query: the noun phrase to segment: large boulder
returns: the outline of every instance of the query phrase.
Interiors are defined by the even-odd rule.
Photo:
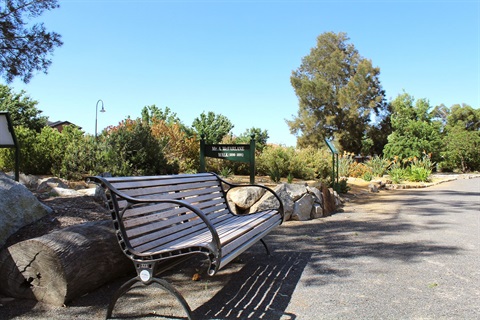
[[[13,180],[4,174],[0,172],[0,248],[4,245],[9,236],[13,234],[21,228],[36,221],[46,215],[51,213],[52,209],[39,202],[37,198],[23,185]]]
[[[304,195],[307,191],[307,186],[300,184],[283,184],[278,185],[273,189],[282,201],[284,209],[285,221],[290,220],[294,211],[294,203]],[[263,197],[250,208],[250,212],[254,212],[268,209],[277,206],[278,202],[276,198],[269,192],[266,192]]]
[[[328,216],[335,212],[337,207],[338,201],[337,203],[337,198],[333,189],[322,186],[322,191],[321,189],[323,200],[323,214],[324,216]]]
[[[294,206],[293,213],[291,217],[292,220],[302,221],[306,221],[311,219],[311,214],[315,199],[313,195],[307,193],[302,196],[299,200],[295,201]]]
[[[229,200],[234,203],[236,207],[240,208],[242,210],[247,210],[255,203],[265,194],[266,191],[267,190],[259,187],[250,186],[245,187],[235,188],[228,192]]]

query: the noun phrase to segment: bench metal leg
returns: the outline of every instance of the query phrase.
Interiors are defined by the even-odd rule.
[[[270,251],[267,245],[263,239],[260,239],[261,242],[264,246],[266,250],[268,256],[272,256],[271,255]]]
[[[165,290],[178,300],[181,305],[186,313],[189,320],[193,320],[192,313],[190,308],[188,304],[181,294],[169,283],[162,279],[154,278],[153,277],[149,283],[143,283],[137,276],[122,285],[117,291],[111,301],[108,307],[107,312],[106,319],[111,318],[113,310],[118,299],[124,294],[129,291],[134,284],[138,282],[142,283],[147,286],[153,283],[157,283],[161,288]]]

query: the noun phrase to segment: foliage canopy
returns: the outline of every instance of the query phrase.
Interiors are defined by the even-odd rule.
[[[232,130],[234,126],[228,118],[223,115],[219,114],[218,115],[211,111],[207,112],[209,113],[202,112],[199,117],[195,118],[192,124],[193,128],[199,137],[203,135],[207,144],[215,144],[220,143],[225,136]]]
[[[9,0],[0,5],[0,74],[7,82],[11,82],[14,78],[19,77],[26,83],[31,79],[35,71],[42,71],[46,73],[51,63],[50,54],[53,52],[54,48],[62,45],[61,36],[54,32],[48,32],[42,23],[30,24],[26,20],[36,18],[42,15],[43,12],[59,7],[57,0]]]
[[[349,39],[345,33],[326,32],[318,37],[316,47],[312,48],[309,55],[304,57],[300,67],[292,73],[290,80],[292,85],[299,100],[299,109],[297,115],[291,120],[287,120],[291,133],[298,135],[298,147],[312,146],[317,147],[323,144],[324,138],[333,136],[344,150],[358,152],[362,151],[362,139],[368,130],[373,113],[378,114],[385,109],[384,98],[384,93],[379,80],[380,69],[372,66],[372,62],[362,57],[352,44],[347,43]]]
[[[47,125],[47,117],[41,115],[42,111],[36,108],[38,102],[25,95],[27,94],[23,90],[19,93],[15,93],[10,87],[0,84],[0,111],[8,111],[12,120],[14,126],[23,126],[38,132],[45,126]]]
[[[417,157],[422,158],[425,153],[432,154],[433,161],[438,161],[441,148],[441,123],[434,120],[433,115],[430,111],[431,107],[427,99],[422,99],[415,101],[415,98],[405,93],[398,96],[392,103],[392,110],[391,121],[393,132],[388,137],[388,142],[385,146],[384,151],[384,155],[388,158],[398,157],[402,159]]]

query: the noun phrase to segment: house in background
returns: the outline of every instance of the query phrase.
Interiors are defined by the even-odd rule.
[[[64,127],[68,125],[73,125],[77,127],[79,129],[81,129],[82,128],[68,121],[58,121],[54,122],[48,121],[48,126],[58,130],[60,132],[62,132]]]

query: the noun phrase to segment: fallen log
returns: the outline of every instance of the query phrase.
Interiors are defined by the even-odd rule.
[[[15,298],[31,299],[59,306],[66,304],[75,298],[92,291],[106,283],[127,274],[135,272],[132,263],[122,252],[118,244],[111,220],[89,222],[65,228],[40,237],[20,242],[0,251],[0,293]]]

